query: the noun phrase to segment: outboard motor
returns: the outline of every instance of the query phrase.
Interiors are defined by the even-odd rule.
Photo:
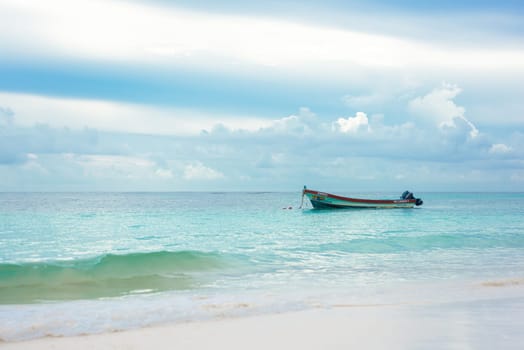
[[[413,199],[414,197],[413,198],[413,193],[410,193],[412,192],[406,190],[406,191],[403,192],[401,196],[401,199]]]
[[[422,205],[423,204],[423,200],[419,198],[414,198],[414,196],[412,192],[406,190],[406,191],[403,192],[401,196],[401,199],[405,200],[414,199],[416,200],[415,205],[418,206]]]

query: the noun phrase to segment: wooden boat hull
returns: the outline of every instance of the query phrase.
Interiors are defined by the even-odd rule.
[[[344,197],[340,196],[308,189],[304,189],[303,194],[308,198],[315,209],[333,209],[356,208],[413,208],[416,204],[417,199],[379,200]]]

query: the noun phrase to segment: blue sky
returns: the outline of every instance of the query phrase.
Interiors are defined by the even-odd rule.
[[[383,191],[524,191],[524,5],[519,1],[438,1],[270,1],[251,3],[232,1],[206,1],[74,0],[27,1],[1,0],[0,5],[0,191],[62,191],[299,190],[303,184],[324,190]]]

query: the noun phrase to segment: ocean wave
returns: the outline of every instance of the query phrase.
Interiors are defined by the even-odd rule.
[[[17,264],[9,263],[0,264],[0,304],[29,303],[57,300],[87,299],[118,296],[146,291],[151,292],[170,290],[181,290],[201,287],[216,273],[235,266],[237,258],[223,254],[194,251],[161,251],[160,252],[132,253],[120,255],[108,254],[88,259],[66,261],[34,262]]]

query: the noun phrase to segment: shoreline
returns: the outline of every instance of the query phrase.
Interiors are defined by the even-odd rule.
[[[340,304],[314,309],[271,314],[231,317],[219,317],[209,320],[160,325],[122,331],[66,337],[47,337],[24,341],[0,343],[2,349],[46,349],[67,350],[73,348],[81,350],[94,349],[171,349],[175,348],[194,349],[214,349],[218,348],[241,349],[296,348],[305,349],[346,349],[350,347],[369,349],[406,349],[413,348],[436,349],[448,348],[469,349],[491,349],[495,348],[518,349],[524,340],[520,327],[524,322],[524,297],[515,297],[510,294],[507,298],[488,299],[428,304],[405,304],[371,305]]]

